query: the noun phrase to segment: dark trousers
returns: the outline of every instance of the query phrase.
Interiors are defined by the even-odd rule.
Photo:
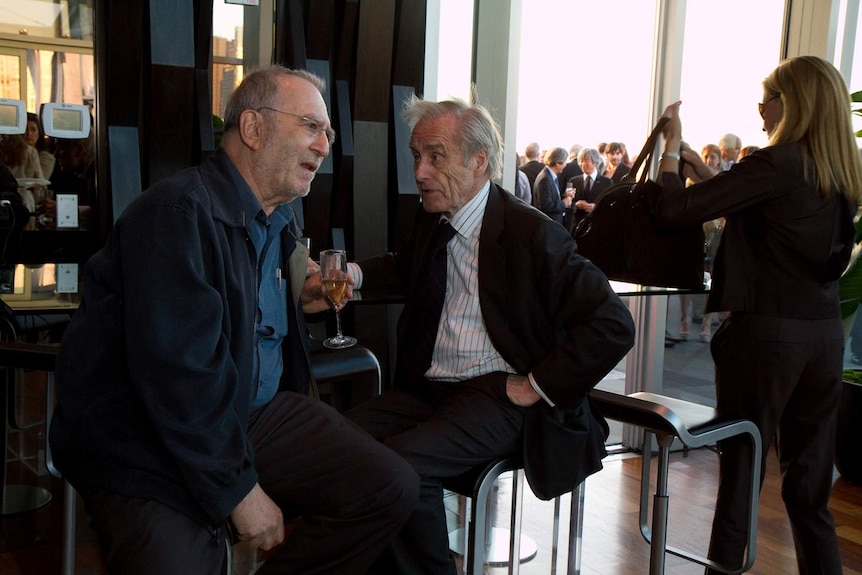
[[[279,393],[271,403],[254,414],[248,432],[255,449],[255,464],[261,487],[283,511],[286,519],[298,516],[294,531],[258,572],[262,574],[365,574],[404,523],[414,507],[418,489],[418,476],[404,460],[322,402],[289,392]],[[224,540],[215,540],[205,527],[154,501],[127,498],[100,490],[88,503],[111,574],[216,574],[222,571],[225,552]]]
[[[719,329],[712,341],[711,350],[715,362],[718,408],[720,412],[746,418],[756,423],[762,435],[765,459],[769,447],[775,440],[782,478],[782,495],[791,523],[800,575],[840,574],[842,570],[834,523],[827,504],[831,493],[836,413],[841,391],[843,336],[840,320],[807,321],[765,317],[748,314],[732,314]],[[748,489],[751,451],[748,440],[734,438],[720,443],[720,481],[709,554],[711,558],[732,567],[741,565],[745,550],[746,508],[745,494]]]
[[[421,478],[419,502],[401,532],[393,541],[378,563],[376,572],[380,574],[426,574],[455,575],[455,564],[449,553],[442,485],[443,479],[460,475],[502,456],[521,453],[523,440],[524,409],[513,405],[507,397],[505,387],[506,374],[495,373],[465,382],[429,384],[428,393],[418,395],[396,390],[373,399],[350,411],[347,415],[411,464]]]

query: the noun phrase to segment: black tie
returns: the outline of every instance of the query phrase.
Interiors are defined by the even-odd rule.
[[[403,343],[405,347],[404,359],[408,377],[414,382],[419,381],[430,366],[439,323],[444,301],[446,285],[447,254],[446,245],[456,233],[450,223],[446,222],[437,225],[430,238],[426,252],[425,263],[418,279],[410,322],[407,333],[407,339]]]
[[[585,186],[584,190],[585,194],[589,192],[591,188],[591,178],[589,175],[585,176]]]

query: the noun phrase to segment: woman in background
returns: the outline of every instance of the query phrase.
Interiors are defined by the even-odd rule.
[[[28,111],[27,118],[27,125],[24,137],[25,142],[36,150],[43,174],[46,178],[50,176],[53,171],[55,163],[55,158],[53,154],[49,149],[49,141],[46,137],[42,128],[38,115]]]
[[[682,148],[678,101],[666,109],[665,150],[659,167],[662,188],[651,200],[657,216],[666,224],[686,226],[725,216],[726,222],[716,259],[707,312],[730,312],[712,339],[711,350],[715,364],[718,409],[723,415],[753,420],[760,430],[766,452],[774,441],[782,475],[782,494],[792,527],[799,569],[802,574],[840,574],[842,569],[833,519],[827,505],[831,493],[836,412],[841,390],[843,338],[838,299],[838,280],[847,263],[854,240],[853,215],[862,195],[862,166],[851,123],[849,91],[837,70],[827,61],[810,55],[785,60],[763,82],[763,101],[758,105],[770,144],[714,178],[698,154]],[[750,446],[744,438],[720,441],[720,483],[708,557],[731,568],[740,566],[745,555],[747,515],[745,493],[750,480]],[[686,188],[678,174],[680,154],[687,163],[684,174],[699,182]]]
[[[23,135],[17,134],[0,136],[0,162],[8,167],[16,179],[36,179],[41,180],[45,179],[40,164],[38,154],[34,148],[28,146]],[[30,183],[26,185],[19,185],[19,193],[25,206],[31,214],[36,211],[36,202],[34,191],[41,191],[41,184]]]

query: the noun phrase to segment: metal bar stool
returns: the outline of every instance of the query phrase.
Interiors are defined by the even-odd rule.
[[[666,552],[726,573],[738,573],[749,570],[755,560],[757,513],[759,497],[762,447],[760,433],[755,424],[748,420],[723,417],[714,408],[653,393],[641,392],[625,395],[594,389],[591,396],[600,411],[606,418],[637,426],[645,430],[642,452],[642,467],[639,520],[642,534],[650,546],[650,575],[664,574]],[[748,551],[743,565],[736,567],[722,565],[696,554],[667,545],[669,451],[674,438],[678,438],[686,447],[699,448],[737,435],[748,435],[752,444],[751,473],[751,487],[748,494]],[[651,530],[649,524],[649,491],[651,451],[650,434],[655,434],[658,445],[658,465]]]

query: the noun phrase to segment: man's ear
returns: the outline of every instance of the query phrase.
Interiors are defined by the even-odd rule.
[[[472,168],[479,173],[485,173],[488,169],[488,157],[486,151],[480,151],[473,155],[472,160]]]
[[[253,150],[258,150],[261,146],[265,135],[266,125],[260,113],[255,110],[248,109],[243,111],[240,115],[238,126],[240,138],[245,145]]]

